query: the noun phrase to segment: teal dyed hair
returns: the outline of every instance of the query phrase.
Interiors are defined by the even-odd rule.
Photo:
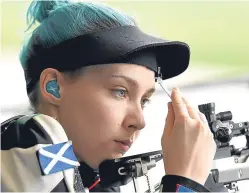
[[[87,2],[79,2],[61,1],[58,0],[54,1],[33,1],[29,7],[27,13],[27,18],[28,30],[37,22],[41,23],[32,33],[29,39],[25,43],[20,53],[20,61],[24,69],[26,66],[26,62],[30,56],[31,53],[33,53],[33,45],[39,44],[45,47],[50,47],[55,45],[63,41],[88,33],[120,26],[133,25],[137,25],[133,19],[133,18],[123,13],[117,11],[107,6],[102,4],[98,4]],[[29,95],[30,102],[33,107],[37,104],[38,96],[38,83],[36,87]]]

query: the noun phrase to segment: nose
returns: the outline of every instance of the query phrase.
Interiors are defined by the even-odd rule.
[[[124,123],[125,128],[132,128],[136,130],[140,130],[144,128],[145,127],[145,123],[143,110],[140,103],[139,105],[136,104],[131,104],[129,108],[127,110],[127,114],[125,118]]]

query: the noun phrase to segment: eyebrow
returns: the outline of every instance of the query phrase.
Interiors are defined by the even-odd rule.
[[[122,75],[111,75],[111,78],[119,78],[123,79],[129,83],[130,84],[137,88],[139,87],[139,83],[135,80],[130,77]],[[153,94],[155,91],[155,87],[153,87],[149,89],[145,92],[148,94]]]

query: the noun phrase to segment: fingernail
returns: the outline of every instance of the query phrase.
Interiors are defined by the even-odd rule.
[[[169,112],[172,106],[172,104],[171,106],[172,102],[168,102],[168,110]]]
[[[178,87],[174,87],[175,92],[176,91],[180,91]]]

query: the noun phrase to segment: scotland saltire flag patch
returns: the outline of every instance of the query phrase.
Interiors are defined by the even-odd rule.
[[[196,192],[186,187],[179,184],[177,184],[176,192],[194,192],[192,193]]]
[[[60,144],[51,145],[44,147],[38,150],[38,158],[41,169],[43,173],[43,174],[48,175],[57,172],[76,167],[80,165],[74,153],[72,145],[72,141],[67,141],[69,142],[58,143]]]

